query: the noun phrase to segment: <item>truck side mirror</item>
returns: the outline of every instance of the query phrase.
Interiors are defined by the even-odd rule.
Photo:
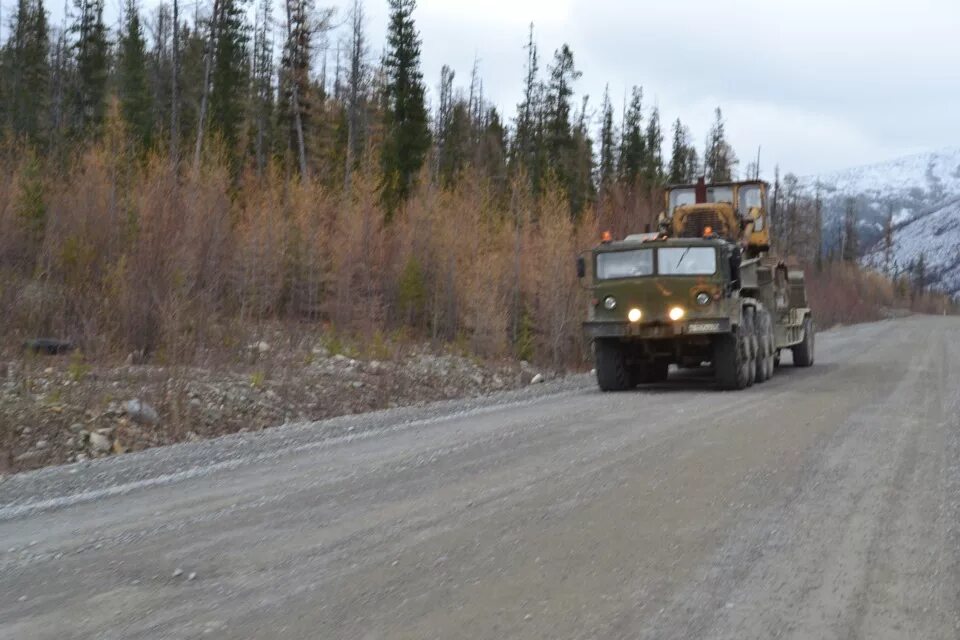
[[[576,266],[577,272],[577,277],[580,279],[584,278],[586,274],[586,265],[584,257],[581,256],[577,258]]]

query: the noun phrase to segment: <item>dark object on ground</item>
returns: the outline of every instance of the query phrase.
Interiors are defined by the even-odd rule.
[[[66,353],[74,350],[75,346],[71,341],[48,338],[38,338],[29,340],[24,343],[24,348],[34,353],[44,355],[57,355]]]

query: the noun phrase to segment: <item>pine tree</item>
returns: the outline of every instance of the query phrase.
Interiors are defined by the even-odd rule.
[[[672,130],[672,146],[668,180],[672,184],[679,184],[685,182],[686,177],[688,154],[688,134],[686,129],[679,118],[674,123]]]
[[[602,120],[600,136],[600,149],[598,182],[601,190],[607,189],[614,181],[616,177],[616,157],[613,107],[610,100],[609,86],[605,89],[602,109]]]
[[[289,148],[295,152],[301,174],[308,173],[307,148],[308,132],[312,126],[313,112],[310,77],[315,34],[314,7],[312,0],[285,0],[286,24],[286,40],[281,61],[280,85],[281,89],[281,100],[280,111],[282,120],[289,133]],[[337,83],[340,76],[338,61]]]
[[[254,158],[258,173],[262,173],[272,146],[272,133],[275,107],[273,78],[274,70],[272,27],[272,0],[261,0],[257,15],[257,23],[254,36],[253,65],[253,128],[253,148]]]
[[[425,93],[420,66],[420,38],[412,15],[416,7],[416,0],[389,0],[390,20],[388,31],[388,49],[384,62],[386,75],[385,100],[385,124],[386,138],[382,148],[383,198],[389,212],[393,212],[413,191],[418,173],[422,166],[431,142],[425,103]]]
[[[857,260],[859,251],[858,246],[857,221],[855,202],[853,198],[847,199],[844,218],[843,239],[843,244],[841,254],[841,259],[846,262],[855,263]]]
[[[715,109],[715,120],[709,134],[704,160],[706,177],[708,182],[726,182],[733,180],[733,173],[738,161],[732,148],[726,138],[725,129],[725,124],[720,107]]]
[[[891,269],[893,261],[894,237],[893,210],[891,205],[884,220],[883,231],[883,245],[884,249],[883,268],[885,274],[891,275]]]
[[[134,0],[127,0],[125,21],[119,44],[118,71],[118,91],[122,116],[127,124],[131,137],[144,149],[150,145],[153,125],[152,101],[147,82],[146,47],[140,22],[139,8]]]
[[[634,186],[648,162],[646,145],[647,141],[642,122],[642,105],[643,91],[642,87],[633,87],[629,105],[624,115],[618,172],[621,181],[630,187]]]
[[[11,33],[0,54],[0,124],[4,125],[17,137],[24,137],[33,142],[39,142],[45,132],[44,118],[49,100],[49,65],[48,61],[49,37],[46,13],[41,0],[18,0],[16,12],[11,22]]]
[[[76,7],[79,13],[78,20],[74,27],[76,39],[74,47],[76,51],[76,90],[74,96],[74,117],[78,132],[98,131],[105,115],[108,72],[108,50],[107,31],[103,21],[104,0],[76,0]]]
[[[653,185],[661,183],[663,179],[663,166],[662,147],[663,137],[660,122],[659,108],[654,107],[650,114],[645,137],[646,160],[644,168],[644,172],[648,185]]]
[[[915,264],[913,271],[913,286],[915,295],[921,295],[926,291],[927,285],[927,269],[925,253],[921,252]]]
[[[539,194],[546,169],[546,156],[543,139],[544,88],[538,78],[539,72],[539,62],[538,51],[534,38],[534,27],[532,23],[529,28],[529,36],[527,46],[527,58],[523,99],[518,106],[515,124],[515,132],[510,152],[510,163],[514,170],[522,169],[527,172],[532,190]]]
[[[363,116],[366,109],[368,76],[369,72],[366,59],[367,55],[367,46],[364,31],[364,15],[362,2],[354,0],[351,16],[351,30],[349,44],[350,56],[347,83],[347,137],[345,167],[345,183],[348,188],[353,170],[358,166],[362,158],[367,134]]]
[[[217,23],[209,102],[211,130],[220,135],[229,151],[234,151],[239,138],[239,132],[245,116],[245,101],[249,64],[247,53],[247,46],[249,38],[248,27],[245,21],[246,10],[242,0],[220,0],[219,14],[216,18]]]

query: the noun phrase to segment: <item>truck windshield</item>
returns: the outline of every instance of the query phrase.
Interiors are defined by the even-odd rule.
[[[653,249],[648,249],[634,250],[604,253],[597,254],[596,275],[599,280],[647,276],[653,274]]]
[[[694,204],[696,203],[696,192],[694,188],[681,188],[671,190],[669,194],[669,212],[671,216],[677,207]],[[708,187],[706,191],[706,202],[711,203],[733,203],[733,188],[728,186],[719,186],[715,187]]]
[[[713,247],[674,247],[669,248],[660,248],[658,258],[658,274],[663,275],[710,275],[715,273],[717,268],[716,251]]]

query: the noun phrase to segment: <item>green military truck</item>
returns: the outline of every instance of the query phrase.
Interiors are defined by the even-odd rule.
[[[697,184],[668,187],[664,212],[659,216],[658,231],[628,236],[616,242],[605,232],[602,243],[578,259],[578,274],[593,294],[583,332],[593,346],[598,384],[603,391],[619,391],[666,380],[671,363],[685,369],[711,365],[720,388],[741,389],[771,379],[784,349],[791,349],[795,366],[812,366],[814,359],[814,323],[806,301],[803,271],[791,270],[770,252],[770,228],[767,205],[767,184],[760,180],[706,185],[702,180]]]

